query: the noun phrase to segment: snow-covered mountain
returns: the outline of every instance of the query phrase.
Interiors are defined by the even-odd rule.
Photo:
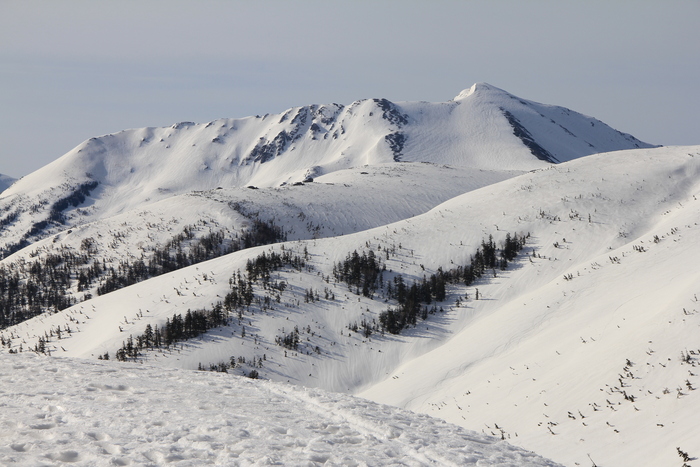
[[[296,108],[279,115],[127,131],[90,140],[43,169],[23,178],[0,196],[0,238],[8,255],[0,264],[0,295],[3,307],[0,354],[26,352],[92,359],[119,359],[178,369],[210,369],[276,381],[347,393],[433,415],[535,451],[565,465],[671,465],[700,442],[692,427],[700,402],[696,393],[700,346],[695,337],[698,245],[700,147],[655,148],[568,109],[525,101],[489,85],[477,84],[448,103],[393,103],[379,99],[340,105]]]
[[[25,279],[15,291],[0,294],[0,328],[13,324],[48,310],[57,311],[78,302],[145,279],[247,247],[287,240],[311,239],[349,234],[418,215],[455,196],[517,175],[518,171],[489,171],[422,163],[379,164],[339,171],[319,177],[314,183],[299,183],[275,188],[222,188],[179,195],[113,216],[73,227],[28,245],[0,263],[0,283],[21,275]],[[45,273],[50,270],[60,271],[60,278]],[[33,300],[23,300],[25,294],[32,295]]]
[[[18,274],[25,278],[20,291],[1,303],[0,327],[13,324],[49,309],[59,310],[77,302],[168,271],[246,247],[288,239],[316,238],[350,233],[415,216],[457,195],[558,161],[572,159],[596,150],[648,146],[597,121],[560,107],[528,102],[486,84],[476,84],[448,103],[394,103],[381,99],[359,101],[348,106],[314,106],[292,109],[280,115],[212,122],[206,125],[178,124],[168,128],[131,130],[90,140],[44,168],[20,180],[0,196],[0,251],[5,258],[0,265],[0,283]],[[62,276],[58,281],[43,274],[47,266],[55,269],[60,263]],[[20,300],[23,294],[37,295],[37,300]],[[135,262],[144,266],[133,272]]]
[[[679,457],[674,448],[689,450],[700,443],[692,427],[698,408],[697,338],[696,269],[700,184],[700,146],[627,151],[591,156],[519,176],[458,196],[420,216],[354,234],[253,248],[167,274],[5,330],[1,335],[13,350],[35,348],[41,337],[52,354],[95,359],[108,352],[111,356],[131,337],[141,336],[147,325],[163,327],[173,314],[211,308],[231,291],[231,279],[264,253],[289,254],[305,260],[303,265],[281,267],[253,283],[252,305],[237,310],[230,324],[217,326],[202,337],[153,350],[144,349],[138,360],[160,365],[187,368],[226,364],[230,373],[249,374],[253,369],[263,378],[359,394],[372,399],[436,415],[463,426],[499,436],[568,465],[587,465],[589,454],[600,465],[644,464],[667,465]],[[384,288],[368,297],[334,278],[334,268],[354,251],[375,254],[385,264],[385,286],[400,274],[406,284],[465,263],[489,234],[500,244],[508,233],[529,234],[523,254],[505,270],[496,269],[469,286],[451,284],[437,311],[397,334],[376,330],[367,336],[353,324],[376,321],[393,301]],[[300,342],[294,349],[282,343],[295,329]]]
[[[348,105],[314,105],[290,109],[281,114],[214,121],[206,124],[180,123],[167,128],[145,128],[129,130],[88,140],[47,166],[21,179],[0,196],[1,226],[0,247],[7,255],[35,241],[79,224],[106,218],[158,201],[194,191],[243,186],[272,187],[301,181],[347,168],[396,162],[427,162],[487,170],[525,171],[599,152],[650,146],[629,135],[618,132],[599,121],[564,108],[527,101],[487,84],[479,83],[460,93],[454,100],[443,103],[411,102],[393,103],[385,99],[360,100]]]

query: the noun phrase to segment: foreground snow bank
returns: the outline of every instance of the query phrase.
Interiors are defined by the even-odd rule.
[[[177,465],[420,465],[552,466],[556,464],[498,439],[470,432],[433,418],[343,395],[221,374],[156,368],[141,365],[102,363],[25,354],[5,355],[0,355],[0,464],[5,465],[160,465],[166,463]]]

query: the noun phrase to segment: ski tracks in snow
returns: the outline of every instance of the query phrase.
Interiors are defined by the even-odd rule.
[[[347,443],[357,444],[358,450],[370,456],[377,465],[440,466],[463,466],[476,465],[503,466],[558,465],[544,461],[534,454],[522,450],[495,438],[464,430],[428,416],[377,404],[366,399],[341,397],[315,389],[301,389],[276,385],[267,387],[269,391],[291,400],[292,405],[300,405],[316,415],[308,423],[308,427],[324,433],[322,444],[316,445],[329,454],[328,460],[333,465],[339,464],[346,465],[344,459],[334,458],[333,453],[335,445]]]

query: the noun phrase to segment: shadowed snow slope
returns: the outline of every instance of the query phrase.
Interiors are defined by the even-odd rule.
[[[13,178],[6,175],[0,174],[0,193],[1,193],[12,185],[12,184],[17,180]]]
[[[168,465],[187,466],[216,465],[291,465],[528,466],[556,466],[552,462],[495,438],[468,431],[437,419],[347,396],[275,383],[210,373],[160,369],[141,365],[124,365],[22,355],[1,355],[0,360],[0,391],[2,395],[0,418],[0,461],[4,466],[71,465]]]
[[[488,84],[478,84],[446,103],[407,102],[393,103],[385,99],[360,100],[348,105],[313,105],[289,109],[282,114],[214,121],[206,124],[181,123],[165,128],[140,128],[89,139],[47,166],[19,180],[0,197],[0,221],[4,227],[0,247],[11,251],[63,229],[142,207],[147,204],[191,191],[251,185],[269,187],[295,182],[352,167],[400,161],[427,162],[487,170],[526,171],[600,152],[650,146],[628,135],[618,132],[599,121],[564,108],[539,104],[521,99]],[[78,206],[82,208],[78,216],[64,213]]]

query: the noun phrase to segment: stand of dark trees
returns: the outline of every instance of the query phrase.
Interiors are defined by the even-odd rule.
[[[384,283],[383,278],[386,267],[372,250],[360,254],[356,251],[348,255],[345,260],[334,265],[333,276],[337,281],[346,283],[351,290],[370,298],[380,289],[384,290],[385,297],[398,303],[396,307],[390,307],[379,315],[379,325],[365,322],[361,325],[366,338],[375,330],[379,330],[397,334],[410,325],[415,325],[419,316],[423,319],[440,310],[435,306],[429,307],[432,303],[444,301],[446,296],[446,285],[459,283],[470,286],[489,270],[506,269],[509,261],[513,260],[525,244],[527,236],[507,233],[502,248],[498,248],[491,235],[488,240],[483,240],[470,260],[469,264],[444,271],[441,267],[429,277],[425,277],[419,282],[406,283],[401,275],[394,276],[393,280]]]
[[[148,261],[138,260],[132,263],[122,262],[116,269],[110,268],[104,281],[97,289],[97,294],[102,295],[113,291],[142,281],[154,277],[240,250],[257,246],[280,242],[286,240],[286,236],[281,228],[277,226],[271,221],[264,222],[256,218],[249,229],[241,234],[239,238],[231,240],[227,246],[223,232],[214,232],[196,241],[187,251],[183,251],[183,243],[194,238],[191,230],[186,228],[183,233],[174,238],[163,247],[155,250]]]
[[[94,249],[94,240],[90,238],[84,239],[79,251],[63,247],[57,252],[30,262],[16,262],[11,265],[0,266],[0,329],[14,325],[47,311],[59,311],[75,304],[76,299],[72,292],[76,287],[78,292],[90,290],[97,282],[96,294],[102,295],[153,277],[246,248],[284,241],[286,236],[282,229],[271,222],[254,219],[249,229],[241,233],[238,238],[226,239],[223,232],[214,232],[195,240],[193,227],[189,226],[162,247],[155,249],[149,257],[133,261],[122,261],[115,267],[101,261],[91,259]],[[66,198],[64,202],[69,204],[80,199]],[[86,293],[84,298],[89,300],[90,294]]]
[[[415,326],[419,315],[424,320],[437,311],[437,307],[428,308],[431,303],[444,301],[446,294],[446,284],[463,284],[468,287],[483,276],[486,272],[498,268],[505,271],[509,262],[516,258],[519,251],[524,247],[527,236],[511,235],[507,233],[502,249],[497,248],[490,234],[488,241],[482,241],[481,245],[472,257],[469,264],[445,271],[440,268],[426,280],[425,276],[421,282],[414,282],[409,286],[404,283],[402,276],[398,275],[394,279],[393,288],[391,282],[387,286],[387,295],[398,302],[398,306],[389,308],[380,314],[379,319],[382,331],[387,331],[393,334],[399,334],[402,330],[411,325]]]
[[[168,348],[175,343],[200,336],[210,329],[228,325],[232,311],[238,313],[239,324],[245,309],[250,306],[254,298],[253,283],[262,284],[263,288],[281,293],[286,287],[286,281],[270,281],[270,273],[285,267],[291,267],[299,271],[306,265],[305,258],[284,249],[281,254],[274,252],[264,252],[255,258],[247,261],[245,275],[238,271],[232,275],[229,284],[231,289],[222,302],[216,304],[212,309],[188,310],[184,317],[180,314],[175,314],[167,320],[163,327],[147,325],[144,333],[136,337],[130,336],[116,353],[116,359],[121,361],[134,360],[141,355],[143,349]],[[298,330],[295,326],[295,333],[281,339],[277,344],[297,349],[299,341]],[[97,358],[109,360],[109,354],[105,354]],[[245,326],[241,330],[241,335],[245,338]]]
[[[217,304],[210,310],[188,310],[184,317],[180,314],[173,314],[172,318],[166,319],[165,325],[161,328],[148,324],[143,334],[138,335],[135,340],[131,334],[116,353],[115,358],[120,361],[134,360],[139,357],[142,349],[168,348],[175,343],[200,336],[210,329],[228,324],[228,318],[221,305]],[[105,354],[101,359],[109,359],[109,355]]]
[[[387,268],[381,263],[381,259],[375,255],[374,251],[370,250],[369,252],[363,252],[361,256],[357,251],[347,255],[345,260],[335,264],[333,270],[333,276],[336,281],[346,283],[351,289],[355,288],[357,294],[362,293],[363,296],[371,298],[383,282],[383,273]]]
[[[22,322],[45,311],[58,311],[75,304],[75,298],[67,292],[80,269],[79,285],[83,281],[94,278],[101,273],[102,268],[99,262],[90,263],[89,255],[82,253],[76,253],[66,249],[57,254],[51,254],[41,259],[19,266],[0,266],[0,329]]]
[[[264,290],[272,289],[280,293],[286,288],[286,282],[282,281],[271,282],[271,273],[285,267],[291,267],[297,270],[303,269],[307,263],[304,258],[284,249],[281,254],[273,251],[269,252],[264,252],[255,258],[247,261],[246,266],[246,274],[242,275],[240,271],[234,274],[229,281],[231,291],[225,296],[223,304],[226,311],[238,311],[239,315],[242,310],[250,306],[254,298],[253,283],[260,282]]]
[[[93,181],[78,185],[71,193],[53,203],[46,219],[34,223],[18,242],[14,244],[7,245],[0,250],[0,256],[4,258],[30,245],[29,238],[41,233],[52,225],[64,224],[66,220],[63,212],[70,206],[76,207],[83,203],[93,190],[98,186],[99,182]],[[0,226],[5,226],[15,222],[19,214],[19,210],[10,214],[0,222]]]
[[[299,331],[296,325],[292,332],[284,334],[281,336],[276,336],[275,340],[276,344],[284,347],[291,350],[297,350],[300,342]]]
[[[370,321],[363,319],[360,325],[355,323],[349,328],[356,332],[363,332],[366,338],[374,332],[398,334],[404,329],[417,323],[418,318],[425,320],[431,315],[444,310],[438,304],[446,299],[447,284],[462,284],[469,286],[489,272],[507,268],[509,262],[515,259],[529,236],[512,235],[508,232],[501,248],[497,247],[492,236],[481,242],[468,264],[445,271],[440,267],[434,274],[408,284],[400,274],[395,275],[391,281],[382,282],[386,267],[372,251],[361,254],[355,251],[347,256],[345,260],[334,265],[333,276],[360,294],[370,297],[380,289],[386,299],[395,301],[397,305],[388,308],[379,315],[379,319]],[[137,359],[144,347],[149,349],[167,347],[181,341],[199,336],[211,328],[229,324],[231,313],[237,312],[239,326],[243,315],[256,300],[254,286],[261,287],[273,295],[282,293],[288,285],[285,281],[273,280],[272,273],[286,267],[300,271],[306,267],[307,252],[302,256],[282,247],[281,252],[267,251],[247,261],[244,274],[239,269],[229,280],[230,290],[223,300],[211,310],[188,311],[184,318],[178,314],[167,320],[162,328],[147,326],[146,331],[135,339],[131,335],[115,355],[118,360]],[[296,325],[293,331],[276,336],[275,343],[295,352],[302,343]],[[241,335],[245,338],[245,326],[241,330]],[[109,358],[108,353],[100,358]],[[320,349],[316,346],[315,351],[320,353]]]

